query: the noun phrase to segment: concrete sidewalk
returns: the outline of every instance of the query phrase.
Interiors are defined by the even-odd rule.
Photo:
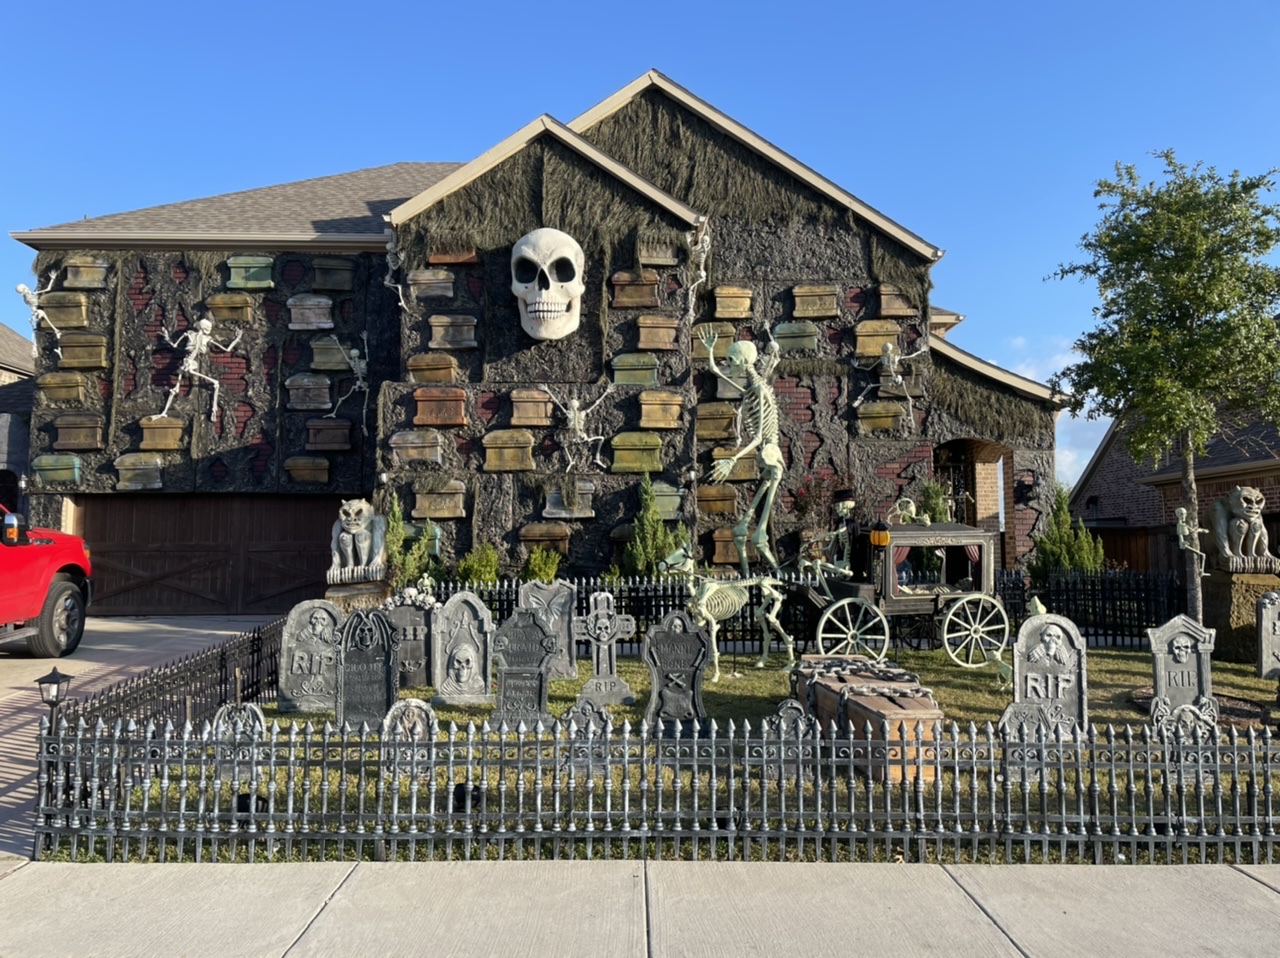
[[[36,790],[35,740],[40,716],[47,714],[34,681],[56,665],[59,671],[74,676],[69,694],[80,699],[132,676],[248,630],[276,617],[272,616],[182,616],[178,617],[89,617],[81,644],[71,656],[57,659],[35,658],[28,653],[24,641],[0,642],[0,855],[30,856],[32,850],[33,812]]]
[[[316,956],[339,955],[525,956],[529,958],[789,955],[806,956],[1082,956],[1113,954],[1136,958],[1176,955],[1272,956],[1280,921],[1280,866],[963,866],[754,863],[600,862],[346,863],[223,865],[73,865],[19,862],[0,865],[0,956]]]

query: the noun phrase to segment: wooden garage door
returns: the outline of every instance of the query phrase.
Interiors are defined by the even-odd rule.
[[[340,501],[337,497],[235,496],[194,495],[174,496],[109,496],[79,496],[81,533],[92,551],[94,586],[93,614],[238,614],[286,612],[298,602],[324,595],[324,574],[330,562],[329,539]]]

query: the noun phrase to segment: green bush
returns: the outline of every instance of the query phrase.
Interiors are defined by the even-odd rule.
[[[1069,496],[1067,487],[1056,483],[1052,510],[1043,536],[1032,536],[1034,555],[1027,567],[1034,584],[1039,587],[1046,585],[1050,573],[1062,570],[1101,571],[1105,561],[1101,539],[1093,537],[1085,528],[1081,519],[1072,524],[1069,508]]]
[[[531,549],[520,574],[520,579],[525,582],[534,581],[549,583],[554,582],[563,557],[558,551],[540,546],[536,546]]]
[[[621,557],[621,574],[628,576],[659,576],[658,562],[686,543],[687,539],[682,525],[674,533],[658,515],[651,480],[646,472],[639,488],[640,504],[633,523],[632,536]]]
[[[457,566],[457,577],[459,581],[483,583],[497,582],[499,575],[499,557],[496,547],[491,543],[484,543],[473,548],[460,559]]]

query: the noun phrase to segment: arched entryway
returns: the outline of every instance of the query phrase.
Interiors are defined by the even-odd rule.
[[[954,503],[954,516],[956,521],[999,534],[1002,552],[997,557],[997,567],[1013,568],[1017,558],[1015,534],[1012,519],[1014,507],[1013,494],[1013,455],[1011,449],[993,441],[965,438],[942,443],[934,448],[934,478],[950,488]]]
[[[9,470],[0,470],[0,503],[7,509],[12,512],[18,511],[19,501],[19,477],[13,472]]]

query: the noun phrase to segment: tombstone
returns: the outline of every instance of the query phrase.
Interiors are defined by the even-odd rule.
[[[1180,615],[1158,628],[1147,631],[1153,657],[1154,695],[1151,707],[1151,722],[1158,732],[1170,736],[1180,733],[1188,741],[1198,732],[1202,740],[1217,735],[1219,705],[1212,692],[1211,655],[1214,647],[1215,631],[1204,627],[1188,616]]]
[[[382,761],[385,771],[394,774],[412,774],[416,763],[429,762],[432,755],[432,747],[438,727],[435,713],[427,703],[419,699],[410,698],[398,701],[389,709],[381,724]]]
[[[610,750],[607,733],[611,726],[609,713],[602,707],[592,702],[579,699],[575,705],[562,714],[560,721],[568,733],[567,747],[560,752],[563,757],[560,767],[562,772],[572,770],[576,773],[591,776],[607,775],[609,771]]]
[[[1086,643],[1074,623],[1065,617],[1053,614],[1040,614],[1028,618],[1021,627],[1013,648],[1014,699],[1001,716],[999,726],[1002,733],[1026,739],[1038,738],[1053,739],[1059,731],[1064,738],[1069,738],[1078,730],[1084,733],[1088,729]]]
[[[1280,592],[1267,592],[1257,599],[1257,640],[1258,648],[1257,675],[1262,678],[1280,679]]]
[[[337,719],[339,725],[346,723],[357,729],[362,722],[377,728],[397,698],[397,633],[383,611],[358,609],[351,612],[339,633]]]
[[[337,636],[346,616],[336,605],[323,599],[301,602],[290,611],[282,636],[278,686],[278,709],[282,714],[300,711],[315,712],[336,711],[337,673]]]
[[[493,638],[494,667],[497,675],[497,707],[490,719],[491,724],[514,727],[522,722],[531,727],[540,722],[549,727],[554,721],[548,710],[548,685],[550,664],[559,647],[555,633],[549,629],[545,617],[530,609],[518,609],[498,629]]]
[[[420,688],[430,684],[427,668],[430,630],[428,622],[430,608],[424,608],[419,605],[401,602],[386,610],[386,615],[398,637],[397,668],[400,688]],[[402,601],[402,594],[392,601]]]
[[[558,678],[577,678],[576,649],[573,630],[573,614],[575,609],[577,592],[575,587],[562,580],[557,580],[551,584],[535,581],[522,584],[519,589],[519,598],[517,608],[536,612],[556,639],[557,646],[549,667],[549,675]]]
[[[702,699],[702,687],[705,670],[711,656],[711,644],[707,634],[696,626],[688,614],[682,611],[673,611],[647,630],[643,644],[643,658],[650,672],[652,690],[645,717],[649,724],[705,719],[706,715]]]
[[[266,722],[264,713],[258,705],[251,703],[232,704],[228,703],[219,707],[214,714],[211,724],[211,738],[215,744],[217,759],[217,777],[226,783],[248,783],[254,778],[254,753],[253,742],[261,743],[266,737]]]
[[[634,616],[617,614],[615,607],[615,597],[609,592],[595,592],[590,597],[590,613],[585,617],[573,621],[573,634],[576,641],[590,641],[593,660],[593,674],[580,691],[576,705],[582,706],[588,703],[598,708],[612,704],[632,704],[635,700],[634,693],[626,681],[617,674],[616,644],[619,639],[629,638],[635,634],[636,624]]]
[[[491,645],[493,630],[492,616],[480,598],[472,592],[457,592],[431,613],[431,661],[432,683],[436,691],[431,703],[454,705],[493,705]]]

